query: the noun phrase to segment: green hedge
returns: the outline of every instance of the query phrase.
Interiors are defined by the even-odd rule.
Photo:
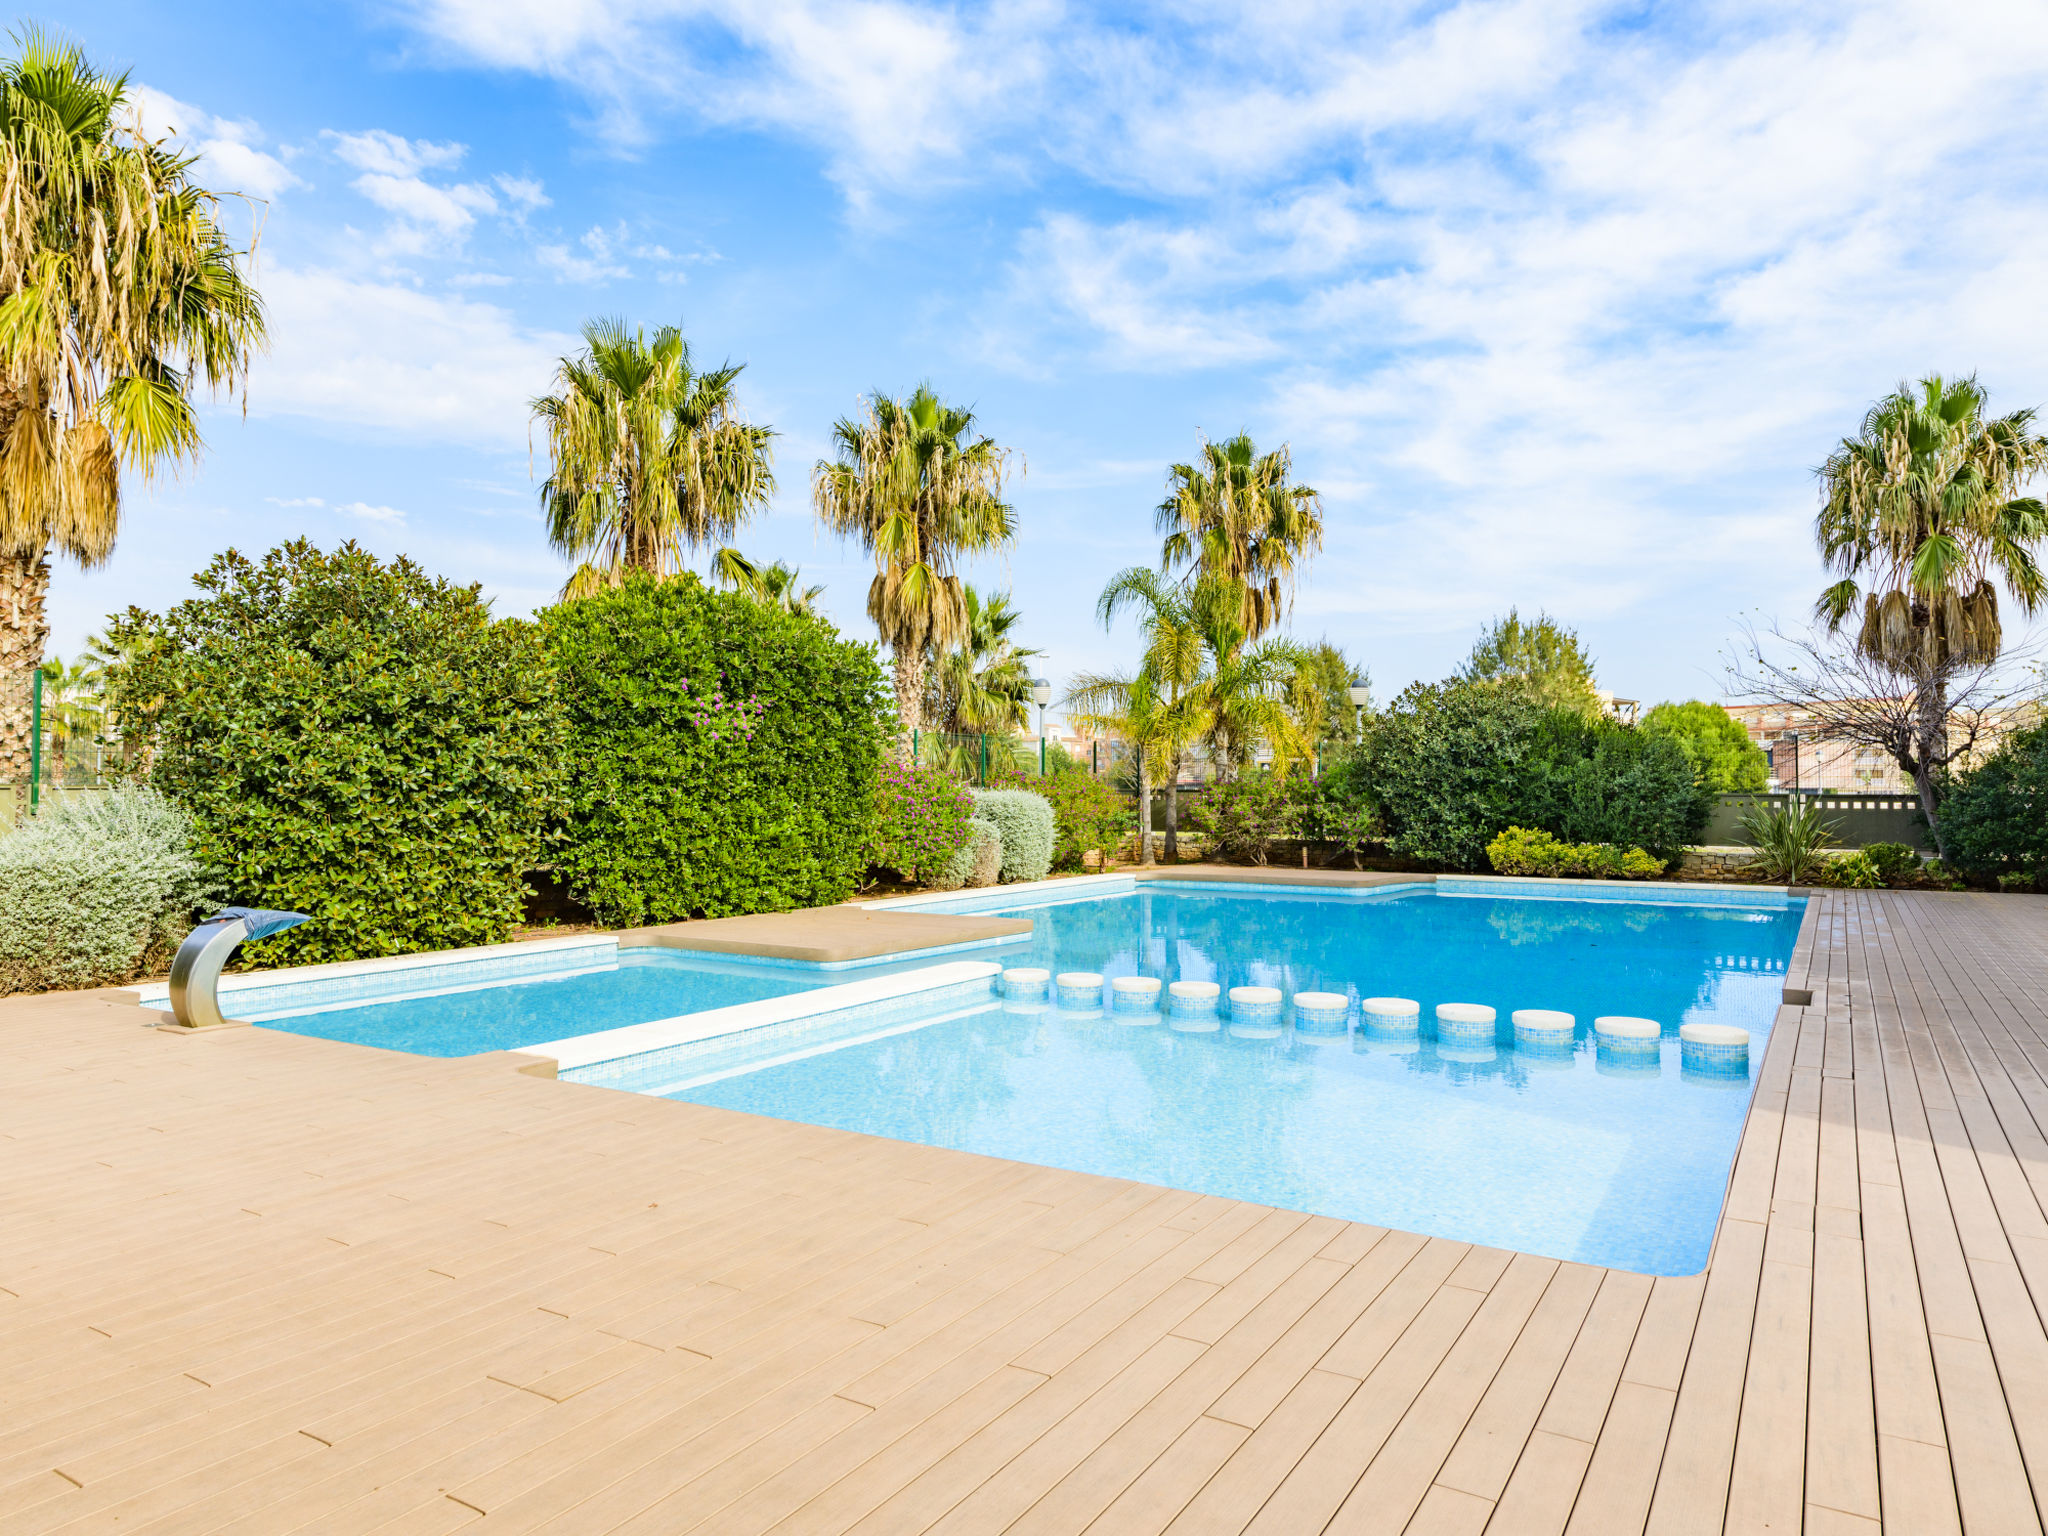
[[[972,790],[975,818],[993,823],[1001,839],[1000,881],[1007,883],[1044,879],[1050,871],[1055,842],[1055,818],[1052,804],[1042,795],[1022,789]]]
[[[315,921],[240,952],[253,965],[348,960],[507,940],[523,919],[526,875],[542,861],[546,830],[561,806],[562,721],[549,668],[534,625],[492,617],[477,587],[458,588],[401,558],[388,566],[350,542],[327,554],[300,539],[254,563],[231,549],[195,579],[201,595],[160,616],[133,609],[110,627],[110,638],[131,658],[114,676],[113,707],[150,783],[192,814],[197,854],[240,902],[309,913]]]
[[[161,795],[146,788],[118,787],[110,791],[63,796],[0,840],[0,993],[117,984],[165,967],[184,934],[218,902],[218,883],[194,858],[192,818]]]
[[[795,908],[841,901],[854,891],[870,840],[877,778],[890,725],[882,673],[872,647],[844,641],[821,619],[706,589],[693,575],[662,582],[636,573],[619,587],[547,610],[541,621],[569,720],[568,812],[557,869],[572,893],[606,923],[624,925]]]
[[[1382,817],[1387,843],[1397,854],[1454,869],[1483,869],[1488,842],[1512,825],[1541,830],[1569,843],[1634,846],[1668,862],[1703,830],[1710,802],[1682,749],[1670,737],[1639,731],[1610,719],[1589,719],[1570,709],[1543,709],[1515,690],[1465,681],[1411,685],[1374,724],[1362,754],[1343,769],[1363,818]]]

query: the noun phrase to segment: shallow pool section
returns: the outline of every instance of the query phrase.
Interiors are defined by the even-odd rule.
[[[732,961],[699,953],[659,948],[621,948],[608,942],[541,952],[496,954],[484,959],[351,972],[269,981],[263,972],[236,978],[222,992],[223,1011],[263,1027],[430,1056],[459,1056],[502,1050],[749,1003],[819,988],[839,979],[814,968]]]
[[[1155,886],[1027,906],[1037,925],[1032,944],[1005,950],[1001,963],[1105,976],[1102,1006],[1003,1003],[991,997],[697,1042],[640,1067],[631,1058],[565,1075],[740,1110],[1243,1199],[1523,1251],[1665,1275],[1702,1269],[1802,914],[1799,901],[1699,904],[1405,890],[1377,895],[1224,892]],[[1297,1028],[1291,1009],[1272,1038],[1246,1038],[1228,1016],[1208,1032],[1177,1029],[1165,1013],[1118,1013],[1107,999],[1113,978],[1136,975],[1347,995],[1351,1013],[1337,1026]],[[1753,1036],[1747,1070],[1692,1072],[1683,1068],[1677,1030],[1688,1021],[1739,1025]],[[1663,1040],[1623,1059],[1594,1045],[1593,1018],[1611,1013],[1657,1020]],[[1388,1039],[1360,1026],[1361,996],[1405,996],[1423,1005],[1418,1035]],[[1564,1010],[1578,1020],[1569,1046],[1518,1048],[1510,1018],[1514,1008]],[[1455,1000],[1498,1009],[1494,1039],[1437,1040],[1433,1007]]]

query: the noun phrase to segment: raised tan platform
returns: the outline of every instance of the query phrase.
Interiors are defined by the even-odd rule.
[[[617,935],[621,947],[655,946],[739,956],[757,956],[818,963],[832,963],[974,943],[1031,931],[1031,920],[970,915],[865,910],[843,906],[784,913],[733,917],[626,930]]]
[[[1817,1002],[1779,1013],[1707,1273],[1661,1280],[1175,1191],[520,1075],[511,1058],[425,1059],[255,1028],[168,1039],[117,992],[0,1001],[0,1532],[247,1536],[550,1532],[627,1536],[1311,1533],[2014,1535],[2041,1531],[2036,1491],[2048,1489],[2048,897],[1828,892],[1789,978]]]

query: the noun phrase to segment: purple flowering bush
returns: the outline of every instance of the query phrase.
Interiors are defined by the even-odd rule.
[[[914,767],[891,760],[883,767],[875,796],[875,815],[867,863],[896,873],[911,883],[928,883],[940,878],[967,841],[974,800],[963,784],[943,769],[934,766]]]

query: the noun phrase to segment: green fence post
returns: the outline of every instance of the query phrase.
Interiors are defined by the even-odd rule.
[[[919,730],[913,729],[913,768],[917,767],[918,761],[920,734]]]
[[[988,736],[985,731],[980,734],[980,784],[985,787],[988,773]]]
[[[39,665],[32,677],[32,721],[30,754],[29,815],[36,815],[39,803],[43,674]]]

